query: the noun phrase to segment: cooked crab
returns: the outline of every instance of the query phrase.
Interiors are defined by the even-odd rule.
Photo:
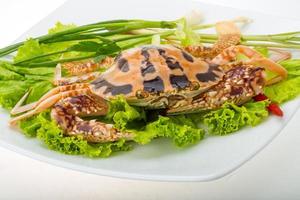
[[[129,140],[133,137],[132,133],[119,131],[111,125],[93,120],[87,121],[79,117],[86,116],[95,116],[107,114],[109,100],[117,95],[123,95],[130,105],[140,106],[150,109],[166,109],[167,114],[181,114],[219,108],[226,102],[232,102],[239,105],[247,101],[252,97],[262,92],[263,86],[280,80],[286,77],[286,70],[278,64],[262,56],[257,52],[249,47],[237,45],[228,47],[224,42],[223,49],[221,53],[212,48],[209,55],[219,54],[214,57],[195,57],[186,50],[171,45],[145,46],[135,48],[124,51],[116,57],[114,63],[108,70],[101,74],[92,74],[93,82],[76,83],[91,79],[89,74],[68,81],[74,84],[58,86],[47,93],[37,102],[20,107],[21,102],[27,97],[23,97],[11,114],[16,114],[28,111],[27,113],[18,116],[11,120],[12,124],[52,107],[51,116],[64,131],[66,135],[81,135],[90,142],[100,142],[115,141],[123,138]],[[271,70],[279,75],[268,82],[265,82],[264,69]],[[234,62],[238,54],[244,54],[250,59],[243,62]],[[220,50],[220,44],[216,45]],[[63,83],[68,83],[67,79]]]

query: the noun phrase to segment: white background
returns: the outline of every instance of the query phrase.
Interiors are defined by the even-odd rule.
[[[0,199],[124,199],[273,199],[300,199],[300,112],[298,111],[287,127],[282,132],[271,144],[255,157],[233,173],[217,181],[200,183],[196,182],[185,183],[165,182],[155,182],[128,180],[92,175],[57,167],[28,158],[2,148],[0,148]],[[0,0],[0,46],[2,47],[10,43],[21,34],[64,2],[63,0],[54,0],[48,1],[32,0],[22,1],[12,0],[8,1]],[[240,0],[207,0],[207,2],[239,8],[254,10],[275,15],[288,17],[300,20],[300,2],[296,0],[275,1],[269,0],[265,1],[259,0],[244,1]],[[300,30],[300,27],[295,27],[295,30]]]

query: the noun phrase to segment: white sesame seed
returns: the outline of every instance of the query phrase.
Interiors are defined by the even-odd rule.
[[[220,99],[223,101],[227,101],[228,99],[228,98],[224,96]]]
[[[244,82],[242,79],[238,81],[237,84],[241,85],[245,83]]]
[[[217,91],[210,91],[209,93],[208,91],[208,96],[212,97],[216,95],[217,93]]]

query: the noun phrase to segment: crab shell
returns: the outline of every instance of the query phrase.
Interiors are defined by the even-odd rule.
[[[155,108],[166,108],[173,102],[187,101],[191,98],[207,90],[218,83],[222,78],[224,73],[221,67],[214,64],[210,64],[192,56],[191,54],[177,47],[168,45],[161,45],[159,46],[144,46],[124,51],[116,57],[114,65],[110,68],[98,78],[92,82],[90,86],[93,93],[107,99],[120,94],[124,95],[129,103],[133,105]]]

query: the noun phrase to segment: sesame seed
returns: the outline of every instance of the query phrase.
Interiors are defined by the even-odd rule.
[[[220,99],[223,101],[227,101],[228,99],[228,98],[224,96]]]
[[[212,97],[216,95],[217,93],[217,91],[210,91],[212,92],[208,92],[208,96]]]
[[[231,89],[231,85],[227,84],[226,83],[225,88],[226,90],[230,90]]]
[[[242,85],[244,82],[242,79],[238,81],[237,84]]]

